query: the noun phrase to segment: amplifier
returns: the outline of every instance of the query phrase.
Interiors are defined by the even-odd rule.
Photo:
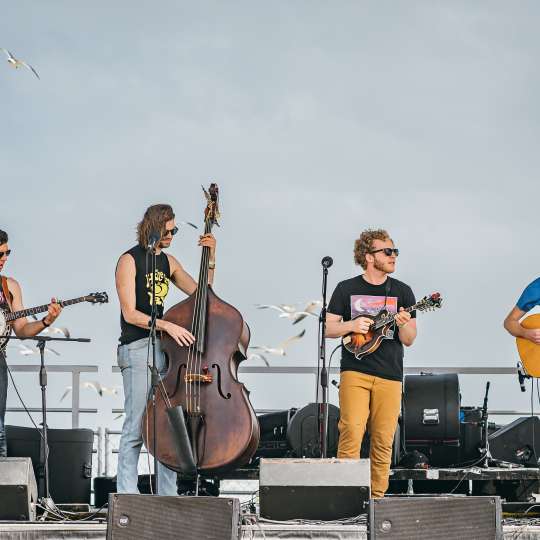
[[[365,511],[365,506],[370,494],[370,461],[366,459],[353,460],[332,458],[330,459],[261,459],[259,481],[260,486],[259,499],[261,516],[268,519],[282,520],[297,519],[333,520],[357,516]]]
[[[489,436],[489,448],[493,459],[515,463],[531,467],[537,467],[540,456],[540,419],[536,416],[528,416],[519,418],[498,430]]]
[[[92,429],[48,429],[49,457],[49,484],[51,496],[56,503],[90,503],[91,494],[92,454],[94,435]],[[45,486],[39,473],[41,434],[34,428],[7,425],[6,432],[8,455],[14,457],[31,457],[35,475],[41,491]],[[40,492],[41,497],[46,495]]]
[[[369,540],[406,540],[422,538],[452,540],[472,539],[477,540],[502,540],[501,513],[500,497],[466,497],[462,496],[414,497],[387,497],[370,501],[369,510]]]
[[[162,540],[168,538],[179,540],[203,539],[208,540],[238,540],[240,536],[240,504],[238,499],[215,497],[183,497],[130,494],[110,494],[109,499],[109,507],[107,527],[107,540]]]
[[[35,504],[37,500],[37,489],[36,482],[30,458],[0,458],[0,520],[35,520]]]

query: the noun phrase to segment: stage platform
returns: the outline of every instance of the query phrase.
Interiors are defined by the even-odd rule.
[[[316,540],[367,540],[367,525],[363,523],[356,525],[322,524],[308,524],[270,523],[261,522],[256,524],[242,526],[241,540],[269,540],[273,539],[286,540],[299,540],[303,539]],[[47,523],[0,522],[0,539],[5,540],[106,540],[106,522],[96,523],[92,522],[84,523],[65,522]],[[516,520],[511,524],[505,524],[503,528],[504,540],[540,540],[540,523],[533,525]]]

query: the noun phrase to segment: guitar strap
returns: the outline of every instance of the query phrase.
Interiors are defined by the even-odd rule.
[[[11,300],[12,296],[9,290],[7,282],[7,278],[5,276],[1,276],[1,282],[2,292],[10,310],[11,312],[12,310]]]
[[[391,287],[391,279],[392,279],[389,275],[387,278],[385,289],[385,301],[383,309],[385,309],[387,305],[387,300],[389,296]]]

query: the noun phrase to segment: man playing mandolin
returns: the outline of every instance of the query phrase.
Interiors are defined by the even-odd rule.
[[[343,346],[342,351],[339,397],[340,409],[338,458],[359,459],[361,444],[368,421],[370,434],[371,485],[372,497],[382,498],[388,487],[392,447],[401,405],[403,366],[403,347],[412,345],[417,335],[415,312],[410,313],[404,309],[415,304],[414,294],[408,285],[389,276],[395,269],[398,252],[386,230],[364,230],[354,245],[354,261],[363,268],[364,273],[339,283],[334,291],[328,306],[326,336],[330,338],[344,337],[351,333],[368,334],[373,323],[373,319],[364,315],[376,316],[382,309],[396,316],[393,336],[388,335],[374,351],[358,359]]]
[[[540,344],[540,328],[525,328],[520,322],[524,315],[536,306],[540,305],[540,279],[539,277],[526,287],[518,300],[516,305],[507,316],[504,321],[504,327],[511,335],[517,338],[524,338],[538,345]]]
[[[155,302],[157,314],[156,366],[162,375],[166,369],[166,360],[161,348],[159,334],[164,331],[175,340],[179,346],[188,346],[194,342],[194,336],[186,329],[162,319],[165,299],[171,282],[189,296],[196,290],[197,284],[173,255],[164,253],[163,249],[169,248],[174,235],[178,232],[172,207],[166,204],[156,204],[148,208],[137,228],[137,244],[119,258],[116,270],[116,286],[121,306],[121,334],[118,349],[118,364],[122,371],[125,402],[125,416],[119,448],[117,479],[117,492],[122,493],[138,493],[138,460],[143,441],[141,423],[149,393],[150,376],[148,366],[152,362],[149,341],[149,328],[152,305],[152,280],[155,279]],[[177,473],[158,463],[158,495],[177,495]],[[215,265],[215,238],[209,233],[199,238],[199,245],[210,247],[209,282],[212,285]],[[151,257],[148,251],[150,240],[154,234],[159,238],[155,250],[157,255],[155,276],[151,272]]]
[[[25,317],[19,318],[11,323],[16,336],[22,338],[34,337],[55,321],[62,309],[53,297],[49,306],[47,315],[38,321],[29,322]],[[1,275],[0,310],[7,312],[23,310],[22,291],[20,286],[16,280]],[[7,443],[5,435],[4,421],[6,406],[8,382],[8,377],[5,350],[0,349],[0,457],[7,457]],[[8,245],[8,234],[0,229],[0,272],[1,274],[11,252]]]

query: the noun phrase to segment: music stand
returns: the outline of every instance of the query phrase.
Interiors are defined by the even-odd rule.
[[[27,338],[21,338],[14,336],[7,336],[2,339],[23,341],[28,340],[37,342],[36,346],[40,352],[40,359],[39,382],[41,387],[42,405],[42,424],[40,450],[40,458],[38,480],[38,494],[41,494],[47,503],[51,500],[49,490],[48,452],[48,437],[47,414],[46,396],[47,376],[45,361],[45,344],[50,341],[75,342],[82,342],[87,343],[91,341],[89,338],[57,338],[49,336],[37,336]]]

